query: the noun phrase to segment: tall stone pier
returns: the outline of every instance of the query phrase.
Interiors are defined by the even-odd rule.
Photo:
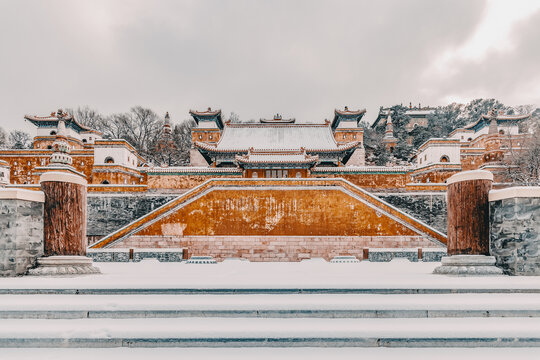
[[[45,195],[44,214],[44,256],[67,255],[85,256],[87,244],[86,235],[87,181],[83,178],[74,174],[53,171],[44,173],[40,178],[42,191]]]
[[[528,187],[514,187],[498,190],[491,190],[490,195],[490,252],[496,259],[496,265],[509,275],[540,275],[540,186],[530,186]]]
[[[447,180],[448,187],[447,191],[448,221],[447,233],[448,239],[447,244],[449,257],[442,258],[442,265],[433,272],[437,274],[460,275],[493,275],[502,274],[501,270],[495,267],[495,258],[489,255],[489,194],[493,180],[493,175],[490,171],[478,170],[460,172],[454,175]]]

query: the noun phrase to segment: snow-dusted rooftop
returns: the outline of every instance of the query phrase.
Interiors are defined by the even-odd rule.
[[[308,151],[334,151],[339,152],[356,146],[357,142],[352,143],[339,146],[335,140],[329,124],[239,124],[230,124],[225,127],[220,140],[215,147],[202,145],[197,143],[199,147],[209,150],[222,151],[248,151],[251,147],[255,150],[298,150],[302,148]]]

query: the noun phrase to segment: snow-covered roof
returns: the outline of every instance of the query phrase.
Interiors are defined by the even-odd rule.
[[[496,116],[497,123],[498,125],[505,122],[515,122],[526,119],[530,118],[532,114],[508,115],[503,114],[499,112]],[[464,127],[466,129],[474,129],[476,133],[478,131],[484,127],[489,125],[490,118],[491,114],[483,114],[477,121],[469,124]]]
[[[238,163],[261,164],[266,164],[270,163],[279,164],[287,163],[304,164],[314,163],[318,161],[318,156],[314,156],[308,155],[304,152],[291,151],[289,152],[268,152],[248,153],[247,155],[237,156],[235,158]]]
[[[53,112],[48,116],[25,115],[24,118],[29,121],[33,124],[39,127],[58,127],[59,117],[60,115],[64,121],[66,126],[71,128],[80,133],[94,133],[102,136],[102,133],[96,130],[90,128],[78,122],[74,116],[70,114],[65,113],[59,114],[59,115]]]
[[[435,112],[434,108],[433,110],[408,110],[404,113],[407,115],[412,117],[419,116],[425,116],[436,113]]]
[[[259,150],[298,150],[303,148],[307,151],[334,151],[338,152],[347,150],[353,148],[359,144],[359,142],[353,142],[342,145],[338,145],[328,124],[227,124],[224,129],[221,137],[216,146],[199,142],[194,143],[198,147],[209,151],[224,152],[246,152],[250,149]]]

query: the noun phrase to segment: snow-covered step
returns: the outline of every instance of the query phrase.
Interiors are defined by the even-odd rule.
[[[124,295],[120,296],[106,295],[0,295],[0,319],[71,319],[94,318],[152,318],[205,317],[248,317],[289,318],[302,317],[325,318],[422,318],[455,317],[540,317],[540,294],[482,294],[412,295],[330,294],[289,294],[287,295]]]
[[[308,348],[304,347],[288,348],[264,347],[264,348],[182,348],[180,354],[177,348],[78,348],[21,348],[1,349],[1,356],[6,359],[29,360],[43,359],[66,360],[126,359],[133,360],[141,360],[156,359],[163,360],[196,359],[241,360],[295,359],[326,360],[330,359],[351,360],[365,359],[392,360],[398,359],[403,360],[435,359],[440,360],[473,359],[503,359],[538,360],[538,348],[454,348],[450,351],[446,348],[365,348],[361,349],[353,348]]]
[[[180,318],[176,319],[108,319],[60,320],[1,320],[0,325],[0,347],[307,347],[334,347],[338,346],[361,347],[519,347],[540,346],[540,322],[534,318],[404,319],[283,319]]]

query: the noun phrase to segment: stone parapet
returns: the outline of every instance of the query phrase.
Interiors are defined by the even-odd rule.
[[[37,258],[43,254],[43,209],[44,195],[42,192],[11,188],[9,189],[0,189],[0,276],[11,276],[24,275],[28,269],[34,266]]]
[[[496,259],[496,265],[509,275],[540,275],[540,187],[515,187],[491,191],[489,195],[490,205],[490,252]]]
[[[370,262],[388,262],[394,259],[400,258],[407,259],[412,262],[418,262],[418,248],[404,248],[400,249],[390,248],[382,248],[380,249],[369,249],[368,258]]]

